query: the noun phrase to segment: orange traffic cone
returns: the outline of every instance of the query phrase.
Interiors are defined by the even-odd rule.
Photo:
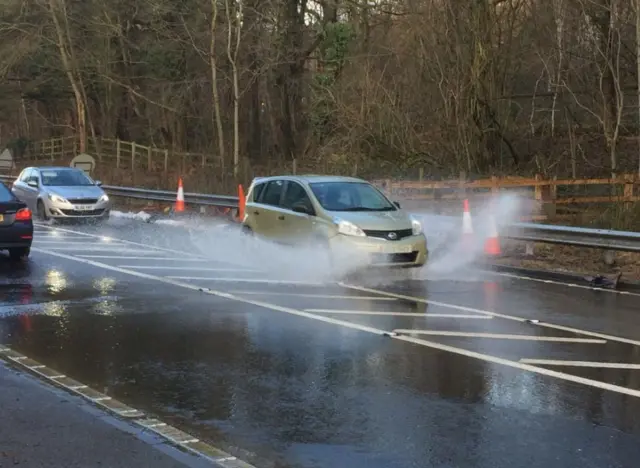
[[[241,184],[239,184],[238,187],[238,211],[237,220],[238,222],[242,222],[244,220],[245,208],[246,201],[243,188]]]
[[[178,182],[178,186],[177,197],[175,205],[175,212],[184,212],[185,208],[184,198],[184,194],[182,178],[180,177]]]
[[[465,199],[463,203],[464,210],[463,215],[462,232],[464,245],[467,250],[472,250],[473,232],[473,228],[468,199]]]
[[[497,228],[495,218],[492,211],[489,215],[489,234],[485,242],[484,250],[485,254],[493,256],[501,255],[501,250]]]

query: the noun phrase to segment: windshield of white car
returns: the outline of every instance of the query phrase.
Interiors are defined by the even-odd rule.
[[[42,185],[47,186],[89,186],[94,185],[94,182],[81,171],[73,170],[43,170],[41,173]]]
[[[311,190],[323,208],[328,211],[393,211],[397,210],[396,206],[389,201],[383,194],[370,184],[358,182],[319,182],[310,184]]]

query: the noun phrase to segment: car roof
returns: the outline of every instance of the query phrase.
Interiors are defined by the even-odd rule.
[[[254,183],[260,183],[273,180],[291,180],[309,184],[312,183],[345,182],[360,183],[369,183],[362,179],[352,177],[342,176],[320,175],[315,175],[311,174],[309,175],[284,175],[280,176],[258,177],[254,178]]]
[[[78,169],[73,167],[65,166],[38,166],[34,167],[30,167],[30,169],[43,170],[80,170]]]

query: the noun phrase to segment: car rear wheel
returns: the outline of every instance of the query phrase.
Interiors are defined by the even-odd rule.
[[[44,204],[40,199],[37,204],[37,216],[40,220],[44,221],[48,221],[49,218],[46,212],[46,210]]]
[[[9,249],[9,255],[11,260],[19,261],[22,260],[27,259],[30,254],[30,248],[28,247],[22,247],[20,248],[15,248]]]

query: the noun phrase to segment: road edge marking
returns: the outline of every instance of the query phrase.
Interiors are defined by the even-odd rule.
[[[81,398],[97,407],[101,410],[142,428],[151,431],[176,447],[223,468],[227,467],[226,462],[234,460],[235,464],[228,467],[255,468],[255,467],[216,447],[200,440],[189,434],[150,416],[143,412],[77,381],[10,348],[5,345],[0,345],[0,360],[28,372],[48,384],[56,388],[60,388],[69,393]],[[149,420],[159,421],[157,425],[146,425]]]

